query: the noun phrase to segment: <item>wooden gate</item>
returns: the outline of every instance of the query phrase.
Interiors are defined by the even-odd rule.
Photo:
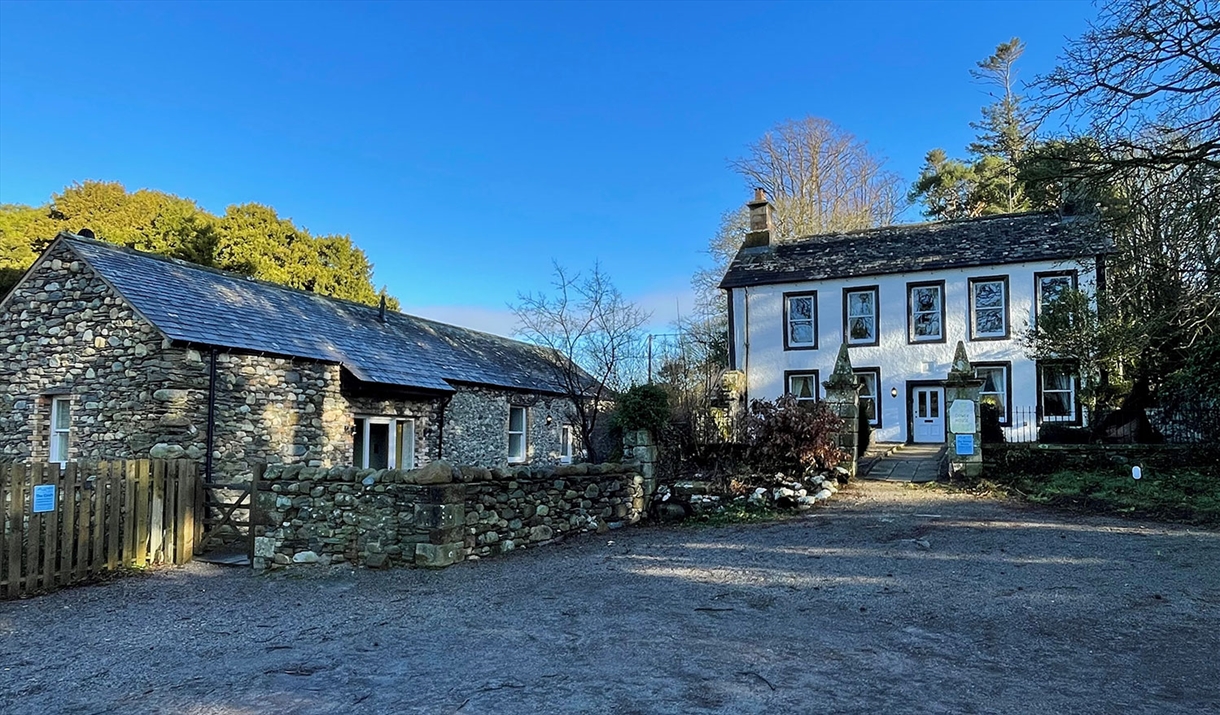
[[[229,565],[245,565],[252,564],[255,531],[253,527],[253,505],[256,486],[264,465],[257,465],[251,482],[203,483],[201,488],[203,509],[201,522],[203,532],[195,551],[200,560]]]
[[[199,477],[196,463],[185,460],[132,460],[95,463],[66,463],[0,464],[0,510],[4,519],[0,533],[0,598],[11,598],[95,579],[102,574],[124,568],[139,568],[158,563],[183,564],[192,559],[199,530]]]

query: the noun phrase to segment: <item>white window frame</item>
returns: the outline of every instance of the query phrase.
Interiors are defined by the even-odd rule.
[[[1008,312],[1008,282],[1002,278],[985,278],[983,279],[971,279],[969,283],[970,297],[971,339],[988,339],[1005,338],[1009,335]],[[979,329],[978,322],[979,307],[976,302],[978,286],[998,284],[1000,288],[1000,306],[984,306],[980,310],[991,311],[999,311],[1001,319],[1001,328],[998,332],[994,331],[983,331]]]
[[[528,445],[529,415],[527,407],[517,406],[510,406],[507,423],[507,444],[508,454],[507,459],[509,463],[523,463],[527,461],[529,449]],[[514,410],[520,410],[522,414],[522,428],[519,432],[512,429],[512,418]],[[512,439],[514,435],[521,435],[521,454],[512,454]]]
[[[944,281],[935,281],[931,282],[907,283],[908,307],[908,342],[912,344],[930,342],[945,342],[946,326],[946,311],[945,302],[946,286]],[[918,311],[914,297],[917,290],[935,289],[938,297],[936,309]],[[934,335],[917,335],[918,318],[924,315],[938,315],[939,332]]]
[[[844,289],[845,333],[845,340],[850,345],[874,346],[879,344],[879,290],[877,286]],[[870,336],[866,339],[853,338],[852,333],[852,318],[871,318],[873,330]],[[853,313],[851,298],[855,294],[872,294],[872,313]]]
[[[575,453],[574,444],[574,435],[575,433],[573,425],[566,424],[561,426],[559,459],[561,464],[571,464]]]
[[[1066,279],[1068,283],[1067,291],[1074,291],[1079,289],[1079,274],[1077,270],[1067,270],[1065,271],[1041,272],[1035,273],[1035,323],[1038,316],[1044,312],[1049,305],[1045,300],[1043,288],[1046,282]]]
[[[387,451],[387,468],[407,470],[415,468],[416,455],[415,450],[415,436],[416,422],[415,418],[406,418],[391,416],[356,415],[354,418],[356,429],[361,430],[362,448],[357,468],[366,468],[369,463],[371,424],[382,424],[387,425],[388,438]],[[404,462],[408,462],[406,466],[398,466],[397,434],[399,423],[403,423],[404,441],[407,433],[406,423],[410,423],[410,439],[403,449],[409,448],[409,452],[404,450]]]
[[[1042,422],[1074,424],[1079,424],[1081,417],[1077,400],[1080,380],[1078,373],[1071,366],[1061,363],[1046,363],[1038,365],[1038,381],[1039,413]],[[1048,415],[1046,408],[1046,396],[1048,392],[1060,394],[1067,394],[1069,401],[1070,413],[1066,415]],[[1067,390],[1057,389],[1047,391],[1045,379],[1048,369],[1061,370],[1066,370],[1069,377],[1069,386]]]
[[[816,290],[797,293],[787,293],[783,295],[784,306],[784,347],[788,350],[800,350],[809,349],[816,350],[818,346],[818,296]],[[808,300],[810,304],[810,314],[808,318],[793,318],[792,303],[799,300]],[[808,324],[810,331],[810,340],[806,342],[798,342],[793,339],[792,327],[796,324]]]
[[[65,466],[69,459],[71,439],[71,398],[65,397],[51,397],[50,421],[48,437],[48,461],[52,463],[58,463]],[[59,418],[65,411],[67,415],[67,427],[59,427]],[[60,435],[64,436],[62,447],[58,444]]]
[[[870,394],[860,390],[858,404],[862,404],[864,398],[872,399],[874,406],[874,412],[873,417],[869,419],[870,426],[876,428],[881,426],[881,412],[880,395],[881,385],[880,368],[858,368],[853,371],[859,383],[865,386],[868,382],[862,378],[868,377],[872,379],[874,391]]]
[[[1011,363],[981,363],[974,366],[974,374],[977,379],[983,379],[979,373],[983,370],[1000,371],[1000,381],[996,391],[987,391],[980,388],[980,402],[988,395],[998,395],[1002,400],[1002,408],[999,412],[1000,425],[1008,426],[1012,398],[1009,388],[1011,381]]]
[[[806,370],[804,371],[789,371],[785,377],[785,385],[786,393],[795,396],[798,402],[805,403],[815,403],[820,400],[820,390],[819,385],[820,375],[818,371],[814,370]],[[794,378],[812,378],[812,396],[808,397],[803,397],[796,394],[792,388]]]

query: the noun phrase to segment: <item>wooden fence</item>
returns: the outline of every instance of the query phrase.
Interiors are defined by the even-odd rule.
[[[132,460],[83,464],[0,464],[0,507],[4,521],[0,539],[0,599],[53,590],[74,583],[91,580],[105,572],[157,563],[183,564],[192,559],[201,521],[202,487],[196,464],[185,460]]]

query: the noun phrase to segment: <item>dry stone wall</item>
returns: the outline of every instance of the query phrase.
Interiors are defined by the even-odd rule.
[[[438,461],[410,471],[270,465],[256,491],[255,568],[262,569],[312,563],[353,563],[370,567],[403,566],[442,567],[462,560],[545,544],[570,534],[613,529],[638,521],[644,509],[642,482],[637,464],[616,464],[506,469],[477,467],[454,468],[448,462]]]

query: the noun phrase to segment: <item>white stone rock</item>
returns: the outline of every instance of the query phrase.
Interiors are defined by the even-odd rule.
[[[319,562],[319,556],[316,552],[310,551],[303,551],[305,552],[300,552],[293,555],[293,563],[304,563],[306,564],[315,563]]]
[[[834,493],[828,489],[822,489],[813,495],[813,499],[818,500],[826,500],[830,498]]]

